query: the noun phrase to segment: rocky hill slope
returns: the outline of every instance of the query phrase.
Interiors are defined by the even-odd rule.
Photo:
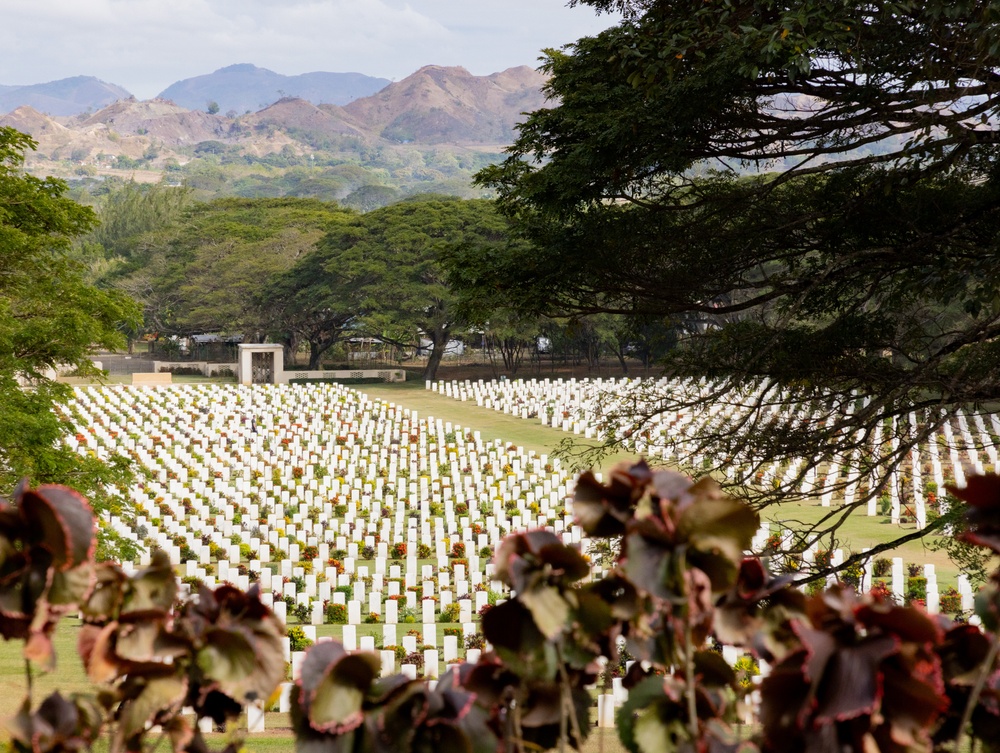
[[[219,196],[313,196],[368,210],[415,193],[430,192],[467,196],[479,195],[470,178],[477,170],[501,158],[501,152],[513,139],[524,112],[544,107],[543,76],[526,66],[486,76],[474,76],[464,69],[427,66],[401,81],[345,105],[316,104],[299,97],[285,97],[258,111],[241,115],[210,113],[161,98],[143,101],[127,96],[95,112],[55,118],[27,105],[0,116],[0,126],[10,126],[30,134],[38,143],[38,150],[27,156],[26,168],[38,175],[51,175],[80,181],[81,190],[99,191],[103,178],[115,177],[190,186],[201,199]]]

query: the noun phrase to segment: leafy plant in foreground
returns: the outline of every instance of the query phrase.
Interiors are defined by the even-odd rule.
[[[585,473],[578,484],[574,509],[587,535],[612,540],[613,565],[604,577],[589,581],[590,565],[580,551],[546,530],[509,535],[497,548],[495,575],[517,594],[486,613],[481,624],[488,648],[477,661],[447,672],[435,686],[401,675],[380,678],[379,657],[324,640],[309,648],[292,692],[292,724],[299,753],[496,753],[582,745],[590,728],[588,684],[595,682],[605,661],[618,664],[623,655],[637,658],[623,678],[630,695],[616,718],[620,740],[631,753],[722,751],[905,753],[961,750],[966,735],[987,751],[997,750],[1000,728],[1000,675],[996,667],[1000,621],[1000,570],[977,596],[977,613],[984,627],[956,622],[838,584],[809,598],[792,586],[790,576],[773,577],[759,560],[742,556],[759,524],[755,513],[707,479],[696,481],[640,463],[615,467],[606,485]],[[171,741],[174,752],[204,753],[208,747],[197,726],[179,713],[185,707],[218,724],[234,718],[249,704],[266,701],[286,673],[280,645],[284,628],[258,598],[256,589],[200,588],[193,598],[178,604],[178,583],[165,555],[156,552],[149,567],[130,576],[113,564],[92,565],[94,521],[84,498],[65,487],[22,487],[12,503],[0,503],[0,633],[25,640],[27,659],[51,667],[53,658],[48,637],[61,614],[78,607],[85,619],[78,646],[95,693],[48,696],[36,708],[30,695],[8,727],[15,750],[41,753],[87,750],[106,733],[112,751],[143,750],[154,726]],[[965,489],[950,491],[968,505],[961,538],[1000,554],[1000,476],[973,477]],[[743,669],[765,662],[771,667],[759,684],[759,706],[746,671],[736,672],[713,647],[720,641],[749,650]],[[759,726],[749,739],[733,726],[740,708],[754,708]]]

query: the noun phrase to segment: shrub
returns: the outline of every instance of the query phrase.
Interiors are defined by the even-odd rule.
[[[383,646],[383,650],[390,650],[394,652],[396,660],[399,661],[403,660],[406,656],[406,651],[404,647],[400,645],[389,645]]]
[[[748,654],[744,654],[737,659],[733,666],[739,685],[744,688],[749,688],[753,683],[753,677],[759,675],[760,671],[759,666],[752,656]]]
[[[457,623],[460,615],[460,608],[458,604],[454,602],[451,602],[441,610],[438,621],[444,623]]]
[[[894,596],[888,584],[883,581],[875,581],[869,591],[872,596],[878,599],[891,602],[894,601]]]
[[[390,550],[391,556],[395,559],[401,559],[406,557],[407,551],[407,546],[405,542],[395,542]]]
[[[880,557],[874,560],[873,567],[873,573],[875,577],[886,577],[891,574],[892,566],[891,559]]]
[[[850,586],[856,591],[860,588],[862,579],[864,572],[863,567],[859,562],[855,562],[842,569],[839,575],[842,582]]]
[[[762,553],[768,555],[777,553],[781,550],[782,540],[782,535],[779,533],[771,533],[768,537],[764,544]]]
[[[959,614],[962,610],[961,594],[953,587],[950,587],[940,594],[940,612],[946,614]]]
[[[348,616],[346,605],[334,603],[329,603],[326,608],[326,624],[347,624]]]
[[[906,586],[905,597],[908,604],[915,601],[926,602],[926,589],[927,579],[923,576],[908,577]]]
[[[299,622],[304,624],[309,622],[311,617],[311,607],[305,604],[297,603],[294,608],[293,612],[295,617]]]
[[[418,544],[417,551],[417,557],[420,559],[426,559],[431,558],[432,554],[432,550],[430,546],[422,543]]]
[[[424,654],[420,651],[416,651],[404,656],[402,663],[405,664],[411,664],[416,666],[418,671],[423,669],[424,665]]]
[[[313,641],[306,636],[304,630],[299,626],[291,626],[286,629],[286,635],[290,641],[290,651],[303,651],[313,644]]]

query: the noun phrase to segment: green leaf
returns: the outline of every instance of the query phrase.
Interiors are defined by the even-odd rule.
[[[174,676],[151,679],[136,698],[125,703],[122,710],[118,734],[121,739],[129,739],[144,730],[147,724],[161,710],[179,710],[187,691],[187,681],[183,678]]]
[[[131,615],[143,616],[147,612],[166,612],[172,607],[177,593],[177,581],[167,555],[161,550],[153,550],[151,564],[130,579],[126,587],[126,592],[121,611],[120,619],[125,619]]]
[[[518,594],[518,598],[530,612],[540,632],[548,639],[552,639],[562,631],[569,615],[569,606],[557,588],[548,586],[541,586]]]
[[[217,629],[209,632],[205,637],[205,645],[197,654],[197,663],[207,677],[218,682],[222,690],[232,696],[230,686],[242,680],[254,671],[256,663],[254,649],[248,639],[236,631]]]
[[[376,655],[368,653],[358,653],[345,656],[330,666],[312,695],[309,705],[309,720],[312,728],[326,732],[341,733],[354,729],[363,723],[362,704],[369,688],[380,671],[380,661]]]

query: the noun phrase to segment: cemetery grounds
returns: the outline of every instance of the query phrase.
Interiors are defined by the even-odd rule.
[[[597,443],[582,426],[546,426],[500,395],[515,383],[496,383],[473,396],[473,382],[426,385],[412,382],[400,385],[366,385],[356,391],[328,384],[268,389],[192,383],[169,388],[81,387],[71,412],[79,430],[71,442],[84,452],[125,451],[150,469],[150,478],[132,494],[138,512],[135,529],[113,520],[123,534],[143,533],[170,552],[182,578],[203,577],[209,584],[229,579],[246,588],[250,571],[269,581],[263,591],[278,593],[275,610],[295,626],[294,606],[314,638],[334,637],[364,649],[388,644],[387,611],[394,611],[396,646],[412,628],[440,654],[424,654],[441,668],[465,654],[445,633],[475,631],[477,604],[502,596],[486,556],[505,531],[547,524],[572,535],[571,515],[563,504],[572,487],[572,474],[549,455],[568,430],[580,429],[582,443]],[[75,650],[76,622],[68,619],[56,636],[58,670],[34,680],[39,697],[58,686],[64,693],[89,687]],[[851,515],[841,537],[856,551],[884,540],[899,527],[884,516]],[[13,690],[0,701],[0,715],[13,715],[22,698],[24,665],[16,643],[0,649],[0,674]],[[954,584],[958,572],[945,556],[914,542],[886,555],[935,566],[941,586]],[[287,714],[273,711],[265,716],[266,733],[247,737],[249,750],[285,749],[289,744]],[[814,521],[828,509],[818,499],[782,506],[781,518]],[[349,607],[351,626],[325,624],[322,603],[329,599]],[[594,735],[587,749],[621,750],[616,736]],[[332,520],[347,534],[360,534],[347,545],[346,535],[323,547]],[[441,622],[443,612],[461,596],[467,596],[456,622]],[[481,509],[461,515],[460,500],[479,496]],[[351,574],[368,586],[375,580],[389,594],[357,588]],[[387,550],[405,540],[409,556],[392,557]],[[416,559],[417,545],[433,543],[432,556]],[[625,452],[605,459],[602,470],[635,454]],[[374,558],[366,548],[375,543],[372,534],[381,536]],[[455,567],[455,559],[467,561],[467,572]],[[456,543],[465,543],[467,551],[452,551]]]

